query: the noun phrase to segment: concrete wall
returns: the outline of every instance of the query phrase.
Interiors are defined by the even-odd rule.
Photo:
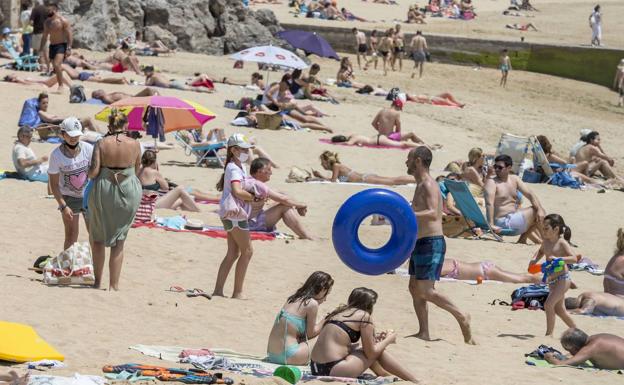
[[[19,26],[20,0],[0,0],[0,10],[4,19],[0,23],[2,27],[18,28]]]
[[[497,67],[500,53],[503,48],[507,48],[514,68],[584,81],[611,87],[619,59],[624,58],[624,51],[612,49],[553,45],[479,39],[427,34],[426,37],[433,61]],[[337,52],[355,52],[355,42],[351,29],[324,26],[281,24],[284,29],[296,29],[316,32],[327,40]],[[406,32],[406,45],[410,42],[413,34]],[[367,36],[371,31],[366,30]]]

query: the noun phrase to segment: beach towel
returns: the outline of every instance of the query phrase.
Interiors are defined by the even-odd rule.
[[[192,230],[184,229],[185,219],[179,215],[175,217],[161,218],[156,218],[155,222],[140,223],[136,222],[131,226],[134,228],[144,227],[151,228],[156,228],[174,232],[188,232],[215,238],[227,238],[227,233],[223,227],[219,226],[204,226],[202,230]],[[268,232],[250,231],[251,240],[264,240],[287,239],[295,238],[291,236],[292,235],[276,232]]]
[[[315,184],[329,184],[333,185],[352,186],[361,186],[374,187],[391,188],[395,188],[408,187],[413,188],[417,185],[414,183],[410,183],[410,184],[390,186],[374,184],[366,183],[343,182],[336,182],[326,181],[313,180],[309,181],[306,181],[302,183]]]
[[[364,144],[366,145],[355,145],[351,147],[363,147],[381,149],[386,149],[405,150],[410,150],[409,146],[405,148],[388,146],[378,145],[370,145]],[[320,142],[327,144],[346,146],[351,146],[344,142],[332,142],[331,139],[319,139]]]
[[[195,201],[196,203],[201,204],[213,204],[217,205],[221,202],[217,199],[197,199],[196,197]]]
[[[534,357],[527,357],[525,361],[526,365],[547,368],[572,368],[584,370],[595,371],[600,371],[611,372],[615,374],[624,374],[624,370],[607,370],[603,369],[595,368],[590,361],[586,361],[585,365],[581,366],[559,365],[553,365],[542,359]]]
[[[105,385],[105,379],[99,376],[83,375],[76,373],[72,377],[51,376],[47,376],[39,375],[31,376],[29,380],[28,385]]]
[[[241,353],[229,349],[217,348],[209,348],[215,355],[217,365],[212,365],[210,370],[226,370],[246,375],[250,375],[261,378],[266,377],[272,377],[275,369],[281,365],[267,362],[264,357],[249,354]],[[315,380],[343,382],[366,385],[381,385],[394,382],[393,378],[378,377],[370,379],[368,375],[361,378],[325,377],[311,375],[310,366],[305,366],[295,366],[302,372],[302,382],[311,381]],[[183,347],[135,345],[129,348],[138,351],[145,355],[158,358],[169,361],[176,362],[180,361],[179,355],[182,351],[188,349]],[[187,360],[185,361],[200,366],[205,365],[206,360],[201,359],[194,362]]]
[[[32,98],[26,100],[23,105],[18,122],[18,127],[26,126],[35,127],[39,126],[42,122],[39,115],[38,116],[39,103],[37,98]]]
[[[105,104],[101,99],[89,98],[91,99],[87,99],[84,103],[94,105],[105,105]]]

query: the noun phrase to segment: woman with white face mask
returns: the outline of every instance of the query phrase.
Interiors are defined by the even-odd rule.
[[[223,288],[233,264],[237,262],[236,266],[234,287],[232,298],[242,298],[243,283],[248,265],[253,253],[249,231],[248,217],[251,210],[250,203],[257,197],[243,189],[243,184],[248,177],[245,165],[249,159],[249,152],[253,146],[244,134],[234,134],[227,140],[227,155],[224,173],[217,185],[217,190],[222,192],[219,213],[227,234],[228,249],[225,257],[220,266],[214,291],[212,296],[224,296]]]

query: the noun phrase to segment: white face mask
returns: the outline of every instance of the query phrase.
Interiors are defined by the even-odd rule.
[[[245,163],[249,160],[249,156],[248,152],[241,152],[238,156],[238,158],[241,163]]]

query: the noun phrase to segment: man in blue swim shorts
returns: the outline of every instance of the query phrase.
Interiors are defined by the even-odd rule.
[[[447,311],[453,315],[459,323],[465,343],[474,345],[470,327],[470,316],[462,312],[444,295],[435,290],[435,282],[439,280],[446,250],[446,245],[442,230],[442,198],[437,182],[431,177],[429,170],[432,160],[432,151],[424,145],[411,150],[406,161],[407,173],[414,176],[417,186],[412,203],[412,207],[416,216],[418,224],[418,238],[409,262],[409,272],[410,276],[409,289],[413,301],[413,305],[419,322],[419,332],[412,336],[425,340],[430,340],[428,318],[427,302],[430,302]]]
[[[536,196],[522,181],[517,175],[511,175],[513,161],[510,156],[502,154],[496,157],[494,163],[495,177],[486,180],[484,190],[488,223],[495,233],[505,230],[512,235],[521,235],[517,243],[526,243],[528,239],[541,245],[541,237],[538,227],[545,215],[544,210]],[[518,191],[532,203],[531,207],[519,207],[518,200]]]

